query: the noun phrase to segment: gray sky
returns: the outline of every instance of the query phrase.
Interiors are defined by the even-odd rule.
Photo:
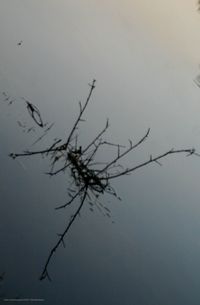
[[[72,211],[54,212],[54,206],[65,201],[67,177],[62,176],[51,179],[43,174],[49,164],[39,158],[11,160],[6,156],[11,152],[19,152],[33,143],[39,134],[39,129],[34,133],[24,134],[17,124],[18,120],[34,125],[27,113],[22,97],[31,100],[40,110],[44,120],[56,123],[50,135],[37,148],[49,143],[53,137],[66,137],[78,111],[78,100],[84,100],[88,93],[88,84],[93,78],[97,78],[97,85],[86,113],[87,122],[82,125],[80,135],[84,143],[92,139],[109,117],[111,126],[106,138],[126,145],[129,138],[136,140],[143,136],[147,128],[151,128],[150,136],[143,146],[125,160],[125,167],[148,159],[150,154],[160,154],[171,148],[186,148],[195,147],[200,151],[199,139],[200,135],[199,110],[200,90],[193,81],[198,72],[200,44],[199,31],[200,20],[195,1],[179,0],[126,1],[115,0],[103,1],[57,0],[0,0],[0,93],[1,181],[0,232],[1,236],[0,271],[7,271],[3,289],[7,297],[21,296],[25,298],[44,298],[46,304],[153,305],[199,304],[200,294],[199,290],[200,272],[199,268],[200,246],[199,235],[200,227],[199,184],[200,159],[194,157],[174,156],[163,161],[163,167],[154,165],[113,182],[123,200],[119,202],[111,198],[101,199],[112,211],[112,221],[97,212],[91,214],[86,205],[81,218],[77,220],[66,240],[67,247],[57,251],[50,267],[53,282],[39,282],[38,278],[49,250],[56,242],[56,234],[64,229]],[[4,102],[2,91],[17,99],[10,107]],[[107,158],[107,151],[101,157]],[[23,40],[21,46],[16,45]]]

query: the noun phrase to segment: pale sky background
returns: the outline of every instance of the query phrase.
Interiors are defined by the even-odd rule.
[[[53,208],[66,199],[66,176],[50,179],[43,174],[48,164],[38,158],[16,161],[11,160],[6,156],[11,152],[18,152],[29,147],[40,134],[40,130],[28,135],[22,132],[17,124],[17,120],[32,124],[25,107],[22,97],[30,100],[39,108],[44,119],[55,123],[55,127],[44,141],[37,148],[47,145],[53,137],[66,137],[78,110],[78,100],[84,100],[88,92],[88,83],[97,78],[97,86],[86,114],[87,122],[82,125],[80,134],[83,144],[94,136],[109,117],[111,126],[106,139],[125,144],[129,138],[136,140],[143,136],[147,128],[151,127],[151,134],[143,146],[125,160],[125,165],[131,166],[149,158],[150,154],[160,154],[171,148],[186,148],[195,147],[200,153],[200,90],[194,81],[199,72],[200,56],[200,15],[197,10],[197,1],[181,0],[142,0],[90,0],[0,0],[0,134],[1,144],[0,159],[1,165],[0,182],[1,214],[0,229],[1,242],[0,255],[0,272],[6,270],[6,277],[2,289],[7,297],[44,298],[45,304],[94,305],[189,305],[199,305],[200,295],[200,218],[199,185],[200,159],[196,157],[174,156],[163,161],[163,167],[152,165],[127,177],[117,180],[114,184],[123,200],[119,202],[113,199],[101,199],[112,211],[112,221],[97,212],[89,213],[87,206],[67,237],[65,249],[59,249],[50,267],[53,283],[39,282],[38,278],[49,250],[54,244],[57,233],[63,230],[71,212],[57,213]],[[17,100],[9,107],[3,99],[3,91]],[[107,151],[101,156],[106,159]],[[22,46],[16,45],[22,40]]]

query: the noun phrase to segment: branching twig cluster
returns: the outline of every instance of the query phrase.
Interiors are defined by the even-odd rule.
[[[151,129],[148,129],[143,137],[138,142],[134,143],[130,140],[128,147],[106,141],[103,137],[109,126],[109,122],[107,119],[105,126],[87,146],[83,147],[79,145],[79,137],[77,132],[79,125],[83,121],[83,115],[90,100],[95,86],[95,80],[91,83],[90,90],[87,98],[84,104],[79,103],[79,114],[66,140],[57,139],[47,148],[35,151],[28,150],[21,153],[11,153],[10,155],[13,159],[20,157],[38,155],[45,156],[50,158],[50,171],[46,174],[53,176],[61,173],[65,173],[67,169],[72,179],[72,183],[68,190],[69,199],[66,203],[56,207],[56,210],[63,209],[75,202],[76,198],[80,198],[80,203],[74,214],[62,234],[58,234],[58,241],[52,249],[49,254],[40,277],[40,281],[46,278],[50,279],[48,268],[53,255],[60,245],[65,246],[64,239],[68,231],[81,211],[85,201],[88,201],[91,205],[96,204],[100,210],[103,208],[109,217],[111,211],[99,201],[99,196],[106,193],[114,196],[119,199],[114,188],[110,185],[111,180],[131,173],[136,170],[152,163],[161,165],[160,160],[170,155],[180,153],[185,153],[188,155],[198,155],[194,149],[171,149],[164,153],[157,156],[151,156],[145,161],[133,167],[124,168],[121,164],[121,160],[145,141],[149,135]],[[116,156],[109,162],[97,162],[95,158],[101,147],[116,147]],[[42,120],[38,110],[28,104],[29,110],[34,112],[37,117],[32,115],[37,124],[42,125]]]

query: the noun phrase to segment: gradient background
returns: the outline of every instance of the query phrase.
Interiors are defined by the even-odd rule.
[[[131,166],[149,158],[150,154],[160,154],[172,148],[195,148],[200,152],[200,90],[194,82],[200,60],[200,18],[198,14],[196,1],[182,0],[137,0],[133,1],[127,0],[0,0],[0,145],[0,196],[1,200],[0,211],[0,270],[7,273],[1,290],[7,297],[44,298],[45,304],[94,305],[200,305],[200,208],[199,195],[200,161],[199,157],[172,156],[162,162],[163,166],[152,165],[113,182],[123,200],[119,202],[113,198],[101,199],[112,211],[112,219],[105,218],[97,211],[91,213],[86,205],[79,220],[75,223],[66,240],[66,249],[59,248],[50,265],[50,272],[54,282],[39,282],[38,278],[49,250],[55,243],[57,233],[62,231],[72,212],[68,210],[55,212],[53,207],[66,201],[67,179],[63,175],[51,179],[43,174],[48,168],[48,163],[40,158],[31,158],[12,161],[7,155],[11,152],[18,152],[30,146],[40,133],[39,127],[35,133],[24,134],[17,124],[17,119],[32,125],[21,96],[39,107],[44,120],[55,123],[54,129],[36,148],[40,148],[50,143],[53,137],[66,137],[78,111],[78,100],[84,100],[88,93],[88,84],[93,78],[97,78],[97,86],[86,114],[87,123],[83,124],[80,133],[83,143],[94,137],[109,116],[111,126],[105,138],[123,144],[128,143],[128,138],[136,140],[143,136],[147,128],[152,127],[150,136],[143,146],[124,160],[125,166]],[[4,100],[2,91],[17,99],[10,107]],[[22,46],[16,46],[22,40]],[[102,157],[108,157],[106,152]]]

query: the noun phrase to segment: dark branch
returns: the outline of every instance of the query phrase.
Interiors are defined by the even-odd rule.
[[[116,178],[130,173],[151,163],[156,162],[154,163],[159,163],[160,166],[161,164],[157,161],[159,160],[167,156],[167,155],[181,153],[188,153],[189,155],[193,154],[198,156],[198,154],[193,151],[195,150],[191,149],[184,149],[176,150],[172,149],[158,156],[153,158],[154,157],[150,156],[150,159],[134,167],[126,169],[126,170],[117,174],[113,175],[111,175],[107,178],[103,178],[100,180],[108,180]]]
[[[90,90],[89,94],[83,107],[83,109],[81,103],[79,103],[80,107],[80,112],[78,117],[71,131],[65,144],[67,150],[69,144],[76,129],[78,125],[81,120],[81,118],[86,108],[91,97],[93,91],[95,87],[95,83],[96,81],[95,78],[90,86],[91,87]]]
[[[81,202],[78,208],[75,213],[72,217],[69,223],[66,228],[62,234],[59,234],[59,238],[56,244],[52,249],[47,259],[43,270],[39,279],[42,280],[46,278],[46,277],[50,280],[51,280],[49,276],[48,270],[48,266],[50,262],[52,257],[56,251],[60,244],[63,244],[65,235],[66,235],[68,231],[72,225],[76,218],[79,214],[83,206],[87,193],[87,187],[86,185],[83,196],[81,200]]]
[[[117,157],[105,166],[100,172],[101,173],[106,172],[109,168],[109,167],[115,163],[120,159],[126,155],[131,151],[144,142],[147,137],[148,137],[150,130],[150,128],[149,128],[144,136],[134,145],[133,146],[131,140],[130,143],[130,148],[126,150],[126,151],[121,154],[118,153]]]

